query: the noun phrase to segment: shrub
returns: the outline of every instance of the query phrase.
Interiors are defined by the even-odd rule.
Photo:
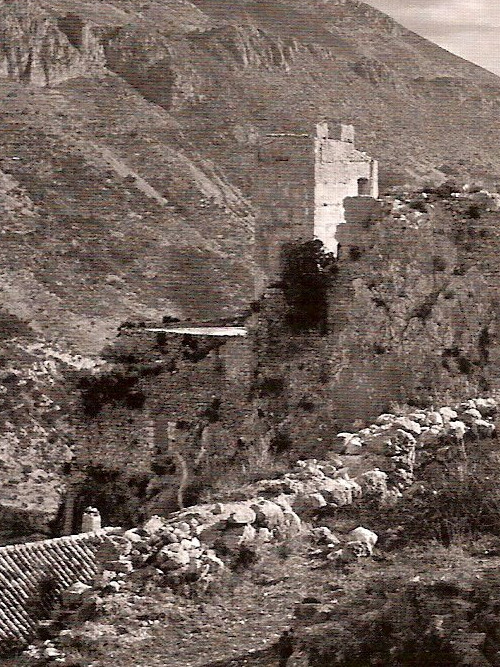
[[[447,267],[447,263],[445,259],[443,257],[439,256],[434,256],[432,259],[433,270],[437,272],[441,272],[445,271]]]
[[[474,219],[479,219],[481,216],[481,211],[480,207],[476,204],[471,204],[473,205],[470,205],[467,211],[467,214],[469,218]]]
[[[281,259],[282,269],[282,286],[288,310],[286,317],[287,324],[293,331],[306,331],[312,329],[326,330],[327,314],[327,293],[332,277],[336,271],[336,264],[335,259],[331,253],[327,253],[320,241],[312,241],[304,243],[289,243],[284,246]]]
[[[414,210],[424,213],[428,212],[427,211],[427,206],[425,200],[420,199],[416,199],[409,202],[409,207]]]

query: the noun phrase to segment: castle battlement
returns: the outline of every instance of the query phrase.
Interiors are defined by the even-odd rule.
[[[344,199],[354,197],[378,197],[378,162],[355,148],[355,130],[353,125],[322,122],[317,124],[314,134],[295,132],[276,132],[263,135],[258,143],[253,199],[259,210],[259,221],[256,233],[257,260],[260,266],[272,280],[280,274],[281,251],[283,244],[294,241],[304,242],[315,238],[321,240],[327,250],[337,254],[338,248],[337,227],[345,222]]]

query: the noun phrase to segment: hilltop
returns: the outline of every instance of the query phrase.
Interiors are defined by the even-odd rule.
[[[354,0],[325,2],[267,1],[230,3],[204,0],[81,2],[70,0],[33,0],[0,3],[2,54],[0,88],[2,139],[0,151],[0,191],[2,200],[1,303],[11,313],[30,323],[36,332],[88,352],[96,352],[125,318],[158,318],[166,314],[197,319],[237,314],[254,295],[253,232],[256,214],[250,196],[252,179],[258,178],[254,161],[256,137],[261,130],[296,128],[309,130],[322,116],[356,124],[359,145],[381,161],[383,184],[440,180],[457,173],[479,181],[500,181],[500,150],[498,146],[500,79],[415,35],[369,5]]]

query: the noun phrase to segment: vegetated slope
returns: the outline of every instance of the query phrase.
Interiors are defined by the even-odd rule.
[[[121,320],[138,316],[156,318],[165,313],[202,318],[234,313],[252,297],[253,267],[251,185],[259,176],[255,160],[255,139],[260,130],[295,128],[309,130],[320,117],[355,122],[359,145],[382,160],[384,179],[414,180],[456,171],[494,180],[500,172],[497,136],[500,82],[495,76],[452,55],[408,31],[368,5],[353,0],[346,2],[232,2],[230,14],[222,1],[80,2],[73,0],[32,0],[0,3],[2,53],[0,57],[2,125],[0,162],[2,203],[4,208],[1,269],[3,282],[2,304],[44,333],[74,342],[80,349],[97,349]]]

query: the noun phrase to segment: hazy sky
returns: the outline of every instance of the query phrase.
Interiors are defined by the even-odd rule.
[[[400,23],[447,49],[500,75],[500,0],[365,0],[371,5],[394,17]]]

